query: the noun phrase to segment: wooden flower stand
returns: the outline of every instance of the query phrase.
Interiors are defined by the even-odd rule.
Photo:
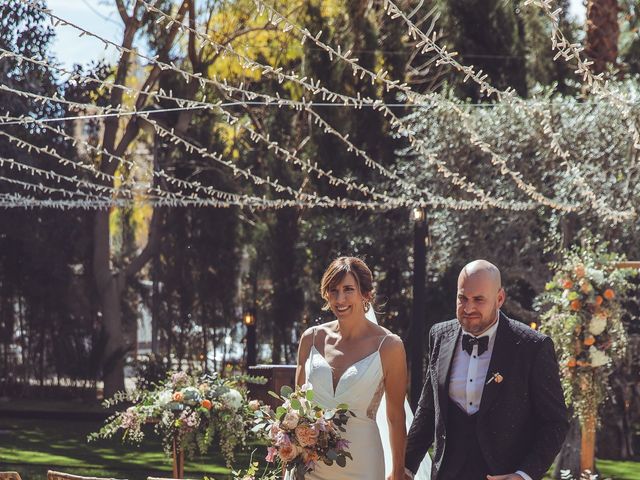
[[[580,461],[580,469],[582,473],[587,470],[592,473],[594,472],[595,462],[595,450],[596,428],[596,415],[590,414],[582,426]]]
[[[175,438],[173,440],[172,454],[173,462],[173,479],[184,479],[184,452],[178,445]]]

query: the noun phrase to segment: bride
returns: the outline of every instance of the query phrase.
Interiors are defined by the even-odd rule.
[[[401,480],[405,478],[404,460],[407,425],[411,423],[412,415],[405,398],[407,378],[406,358],[403,344],[400,338],[377,324],[372,305],[374,297],[373,278],[370,270],[362,260],[352,257],[339,257],[330,264],[322,278],[320,292],[326,303],[323,308],[332,311],[337,320],[310,328],[303,335],[299,344],[296,380],[297,385],[308,383],[313,385],[315,400],[325,408],[332,408],[344,402],[357,415],[349,419],[344,436],[350,443],[349,450],[354,458],[344,467],[328,466],[320,462],[314,471],[304,477],[314,480],[384,480]],[[428,455],[414,478],[424,480],[430,479],[430,460]]]

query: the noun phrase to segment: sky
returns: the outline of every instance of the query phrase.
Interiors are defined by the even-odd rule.
[[[48,7],[58,16],[115,43],[119,44],[122,36],[122,22],[116,9],[114,0],[47,0]],[[88,36],[80,37],[74,28],[59,26],[56,29],[57,35],[53,47],[53,51],[59,62],[68,68],[77,63],[85,65],[95,60],[105,59],[113,61],[117,58],[117,51],[111,47],[105,50],[102,42]],[[585,8],[582,0],[571,0],[570,13],[581,21],[585,15]]]

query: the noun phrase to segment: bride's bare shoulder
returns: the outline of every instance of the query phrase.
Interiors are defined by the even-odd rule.
[[[406,355],[403,341],[402,341],[401,337],[385,328],[381,327],[385,333],[380,348],[381,356],[385,357],[394,362],[404,359]]]
[[[308,329],[308,331],[313,331],[315,328],[316,336],[320,333],[326,334],[335,331],[336,323],[337,325],[337,320],[333,320],[333,321],[326,322],[315,326]]]
[[[332,321],[318,325],[312,326],[306,329],[303,333],[300,339],[300,347],[303,348],[309,349],[313,342],[313,337],[320,335],[324,335],[334,327],[335,321]]]

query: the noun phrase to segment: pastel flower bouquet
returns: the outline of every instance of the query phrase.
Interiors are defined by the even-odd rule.
[[[174,475],[182,479],[184,454],[190,459],[196,454],[206,454],[214,439],[218,439],[222,453],[228,466],[232,464],[236,448],[245,444],[247,434],[254,418],[253,413],[261,407],[257,400],[248,401],[245,382],[263,383],[263,379],[250,377],[236,377],[224,378],[216,374],[192,375],[180,371],[169,374],[167,379],[146,389],[138,390],[131,393],[120,393],[103,403],[107,409],[123,402],[132,403],[129,407],[110,416],[100,430],[90,435],[89,440],[113,437],[117,432],[122,431],[123,440],[139,445],[144,438],[143,425],[150,423],[161,438],[165,453],[174,458]]]
[[[263,407],[254,413],[256,426],[252,429],[268,442],[267,462],[278,462],[282,467],[283,472],[288,472],[291,479],[303,479],[306,473],[314,470],[320,462],[330,465],[336,464],[343,467],[352,456],[348,450],[349,442],[341,436],[350,417],[356,415],[348,409],[348,405],[342,403],[333,409],[325,409],[313,401],[313,390],[310,384],[306,384],[302,387],[298,387],[294,390],[286,386],[282,388],[280,395],[273,392],[268,392],[283,403],[274,411],[268,407]]]

